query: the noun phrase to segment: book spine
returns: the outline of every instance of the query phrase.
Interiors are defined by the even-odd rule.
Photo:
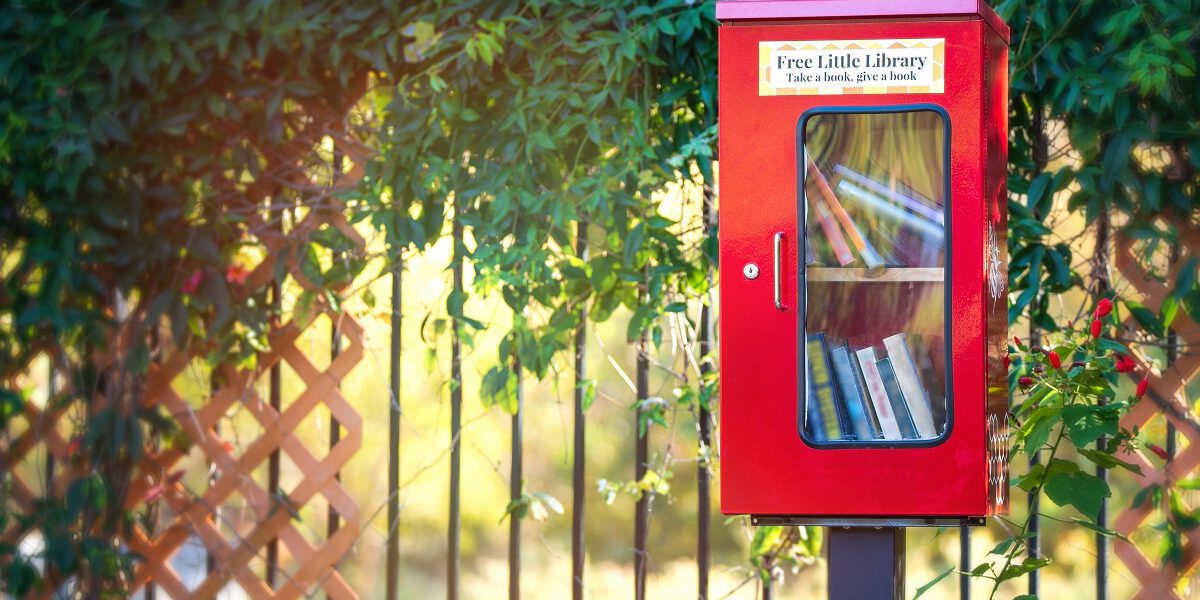
[[[865,411],[863,391],[859,386],[847,346],[838,346],[831,351],[831,358],[834,374],[846,408],[854,436],[859,440],[871,440],[877,437],[870,421],[870,417]]]
[[[875,353],[873,348],[868,347],[857,351],[856,356],[865,382],[865,386],[874,408],[883,437],[888,440],[900,440],[902,437],[896,417],[891,407],[883,380],[880,374]]]
[[[943,247],[945,238],[944,227],[913,215],[870,192],[844,179],[838,185],[837,191],[844,197],[882,217],[897,223],[915,232],[925,241],[936,247]]]
[[[903,439],[919,439],[918,433],[908,410],[906,401],[895,377],[894,370],[888,357],[877,360],[877,367],[884,385],[888,399],[897,422],[898,428]]]
[[[856,351],[851,347],[847,346],[850,368],[856,380],[859,393],[859,399],[871,430],[874,439],[884,439],[882,429],[870,398],[865,378],[855,354]]]
[[[809,336],[807,344],[808,357],[811,368],[813,389],[822,426],[823,440],[840,440],[843,436],[838,414],[835,389],[832,381],[831,370],[827,356],[826,343],[823,334],[817,333]]]
[[[870,243],[862,236],[861,232],[855,223],[849,216],[837,198],[824,175],[812,159],[808,157],[807,166],[809,176],[815,181],[817,189],[834,216],[845,230],[848,237],[862,256],[864,263],[868,269],[875,269],[884,265],[884,261]]]
[[[805,419],[804,427],[809,436],[816,441],[826,441],[825,434],[823,426],[813,379],[812,368],[812,360],[806,361],[807,387],[807,394],[804,413]]]
[[[840,266],[847,266],[855,261],[849,247],[836,222],[826,205],[818,196],[810,195],[806,191],[806,196],[815,213],[816,219],[828,242]]]
[[[885,198],[903,207],[913,214],[923,217],[939,225],[944,226],[944,214],[939,210],[932,207],[936,203],[924,197],[906,186],[900,190],[896,190],[839,163],[833,170],[844,178],[857,184],[866,189],[881,195]]]
[[[930,402],[922,383],[904,333],[899,333],[883,339],[894,369],[896,379],[902,391],[917,430],[922,438],[934,438],[940,433],[934,424]]]

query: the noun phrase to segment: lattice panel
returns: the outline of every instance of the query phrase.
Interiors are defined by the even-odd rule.
[[[153,582],[159,594],[177,598],[213,598],[231,582],[256,599],[290,599],[322,592],[335,599],[358,598],[338,570],[338,564],[350,551],[362,528],[360,509],[336,476],[362,445],[362,417],[340,393],[340,383],[363,358],[363,332],[358,322],[319,301],[308,311],[272,324],[268,335],[271,351],[260,354],[253,372],[221,364],[214,371],[215,388],[202,399],[186,399],[172,386],[195,359],[203,357],[208,348],[185,348],[150,365],[142,398],[146,405],[158,405],[175,419],[192,444],[191,458],[200,457],[214,468],[209,485],[190,490],[179,474],[187,455],[173,448],[145,455],[133,477],[126,504],[132,508],[150,498],[159,503],[160,522],[148,529],[138,524],[127,542],[144,559],[136,563],[133,585],[138,590]],[[302,106],[307,126],[290,141],[261,152],[270,165],[262,179],[243,188],[240,181],[214,182],[224,210],[246,216],[247,242],[260,246],[265,257],[249,275],[241,289],[263,291],[280,271],[304,288],[315,289],[299,265],[299,252],[289,251],[323,228],[337,228],[358,252],[365,253],[366,242],[348,222],[337,194],[356,187],[362,176],[366,150],[347,133],[346,110],[366,90],[366,77],[356,77],[346,89],[342,107],[332,107],[319,100]],[[60,496],[77,476],[71,417],[51,400],[27,403],[0,435],[0,464],[12,485],[6,501],[19,513],[31,514],[40,495]],[[319,369],[297,342],[323,315],[336,325],[342,344],[338,355]],[[303,390],[276,411],[255,387],[275,364],[287,364]],[[308,447],[296,433],[306,419],[325,412],[341,426],[341,439],[331,447]],[[187,546],[194,555],[197,540],[213,564],[200,582],[186,581],[171,563]],[[260,472],[276,451],[300,474],[273,496]],[[239,449],[219,425],[232,410],[250,416],[260,432]],[[301,509],[324,513],[327,507],[337,512],[341,525],[332,536],[316,535],[296,518]],[[280,556],[275,587],[268,585],[264,571],[266,547],[278,539]],[[337,158],[348,157],[352,169],[345,173],[341,161],[313,169],[313,159],[332,138]],[[234,524],[221,518],[222,507],[242,505],[245,513]],[[4,383],[10,390],[31,388],[28,372]],[[19,543],[12,529],[0,532],[0,543]],[[281,222],[284,211],[298,219],[285,233]],[[43,592],[48,597],[56,581]],[[304,209],[295,210],[294,198]]]
[[[1187,384],[1200,373],[1200,353],[1193,350],[1200,346],[1200,327],[1181,311],[1173,324],[1181,343],[1188,349],[1162,372],[1151,376],[1148,394],[1121,422],[1123,428],[1143,427],[1161,413],[1187,441],[1182,450],[1164,468],[1161,461],[1154,460],[1139,452],[1126,455],[1126,459],[1140,466],[1144,474],[1136,479],[1143,488],[1155,484],[1168,487],[1178,480],[1195,476],[1200,469],[1200,423],[1191,414],[1185,392]],[[1141,585],[1135,598],[1141,600],[1180,598],[1174,589],[1181,576],[1191,570],[1200,560],[1200,529],[1184,533],[1183,558],[1179,566],[1161,564],[1157,558],[1146,557],[1131,541],[1115,541],[1114,551]],[[1115,264],[1132,288],[1143,295],[1143,303],[1157,313],[1163,301],[1171,291],[1165,284],[1148,276],[1135,258],[1135,241],[1118,236]],[[1146,503],[1142,506],[1127,508],[1117,516],[1113,529],[1128,536],[1145,524],[1158,507]],[[1175,282],[1178,269],[1200,250],[1200,231],[1183,225],[1180,243],[1183,254],[1165,280]],[[1141,364],[1140,373],[1146,373],[1150,363],[1145,356],[1135,356]],[[1137,329],[1131,317],[1122,326]]]

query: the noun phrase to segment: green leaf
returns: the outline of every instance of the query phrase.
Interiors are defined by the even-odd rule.
[[[1158,336],[1163,336],[1163,327],[1162,323],[1156,315],[1149,309],[1139,302],[1131,300],[1127,300],[1123,302],[1137,322],[1148,332]]]
[[[917,589],[913,599],[915,600],[919,598],[956,570],[953,566],[943,571],[930,581]]]
[[[1098,466],[1108,469],[1122,468],[1142,476],[1142,471],[1140,466],[1117,458],[1112,454],[1108,452],[1095,449],[1085,448],[1081,448],[1077,451],[1083,456]]]
[[[1095,522],[1104,499],[1111,497],[1111,491],[1107,483],[1094,475],[1081,471],[1069,473],[1052,473],[1048,478],[1045,488],[1046,496],[1059,506],[1071,506],[1075,508],[1086,517]]]
[[[1064,408],[1062,412],[1062,420],[1073,443],[1080,449],[1089,446],[1104,435],[1112,436],[1116,434],[1119,428],[1119,408],[1115,406],[1103,406],[1080,404],[1075,404]]]

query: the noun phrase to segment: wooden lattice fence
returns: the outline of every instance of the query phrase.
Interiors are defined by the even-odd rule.
[[[1139,485],[1144,488],[1156,485],[1168,488],[1178,481],[1195,477],[1200,471],[1200,425],[1193,413],[1186,391],[1188,385],[1200,372],[1200,353],[1194,350],[1200,346],[1200,326],[1181,311],[1172,325],[1174,332],[1168,338],[1168,365],[1150,377],[1149,393],[1122,421],[1122,428],[1144,427],[1160,415],[1166,420],[1169,452],[1165,467],[1153,457],[1142,452],[1128,453],[1126,459],[1141,467],[1143,475],[1137,478]],[[1142,299],[1142,303],[1158,314],[1189,258],[1200,256],[1200,230],[1185,222],[1179,222],[1179,255],[1170,267],[1164,281],[1151,276],[1137,257],[1141,247],[1133,238],[1118,235],[1114,263],[1123,278]],[[1135,598],[1140,600],[1180,598],[1175,588],[1182,576],[1190,572],[1200,559],[1200,528],[1187,531],[1179,563],[1162,564],[1160,559],[1148,557],[1130,540],[1116,540],[1114,553],[1129,569],[1141,587]],[[1127,508],[1118,514],[1113,529],[1129,537],[1146,524],[1158,509],[1169,512],[1168,499],[1164,493],[1162,507],[1149,502]],[[1181,451],[1174,454],[1176,432],[1186,440]],[[1138,330],[1139,326],[1131,315],[1122,324],[1129,330]],[[1142,354],[1140,372],[1145,374],[1151,367],[1151,361]]]

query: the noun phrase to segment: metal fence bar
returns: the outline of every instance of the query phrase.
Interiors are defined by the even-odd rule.
[[[282,409],[281,402],[281,361],[276,361],[269,370],[268,385],[268,395],[269,403],[275,414],[280,414]],[[269,497],[273,500],[279,498],[281,454],[278,448],[270,454],[268,461],[268,475],[267,490]],[[278,577],[278,559],[279,551],[277,538],[273,538],[268,544],[266,550],[266,565],[265,580],[268,587],[274,590]],[[274,280],[270,289],[271,310],[276,310],[280,305],[281,286],[279,280]]]
[[[331,323],[330,353],[331,361],[339,356],[341,341],[337,319],[333,319]],[[331,413],[328,445],[331,451],[341,439],[341,427],[336,417]],[[327,536],[332,537],[337,531],[340,525],[340,517],[331,503],[327,510]],[[340,471],[333,476],[337,481],[341,481]]]
[[[960,600],[970,600],[971,595],[970,582],[971,578],[970,573],[972,569],[971,562],[971,532],[970,527],[963,526],[959,528],[960,540],[960,576],[959,580],[960,586]]]
[[[711,497],[710,466],[709,457],[711,446],[711,424],[712,416],[708,404],[701,401],[698,413],[699,425],[698,430],[699,458],[697,470],[697,510],[698,514],[697,549],[697,558],[698,596],[699,600],[708,600],[709,593]],[[710,303],[706,300],[701,309],[698,336],[698,348],[701,359],[700,371],[701,375],[700,388],[706,385],[706,377],[712,369],[712,362],[706,359],[712,350],[712,313]],[[712,234],[715,212],[711,192],[706,189],[702,196],[702,217],[706,240]],[[711,285],[711,267],[707,276]]]
[[[1096,596],[1097,600],[1106,600],[1108,596],[1107,591],[1108,537],[1098,532],[1095,537],[1096,547],[1096,559],[1095,576]],[[1108,515],[1108,504],[1107,499],[1102,499],[1097,518],[1097,524],[1102,527],[1107,527]],[[1107,483],[1109,478],[1107,469],[1097,466],[1095,470],[1096,476]],[[1107,444],[1105,436],[1101,435],[1096,442],[1098,450],[1104,451]],[[1104,403],[1102,398],[1099,403]]]
[[[649,369],[647,339],[647,334],[643,330],[637,343],[636,382],[637,405],[636,416],[636,458],[635,479],[640,482],[646,476],[648,468],[648,447],[649,427],[642,427],[644,401],[648,398],[648,374]],[[635,576],[635,600],[645,600],[647,577],[647,554],[650,492],[643,490],[635,506],[634,564]]]
[[[398,600],[399,568],[399,502],[400,448],[400,403],[402,300],[402,282],[403,260],[401,253],[397,249],[392,277],[391,322],[391,333],[389,363],[390,371],[389,375],[390,391],[389,398],[388,493],[387,522],[388,526],[386,558],[386,600]]]
[[[584,525],[586,492],[585,475],[585,446],[586,424],[584,411],[586,376],[586,334],[587,308],[586,303],[580,303],[578,310],[581,319],[575,331],[574,354],[575,384],[574,393],[574,440],[572,480],[572,528],[571,537],[572,559],[572,600],[583,600],[584,567],[585,559],[585,538]],[[587,220],[581,220],[577,223],[576,240],[576,254],[584,262],[588,260],[587,232]]]
[[[338,357],[341,343],[338,318],[331,318],[330,345],[330,354],[331,362]],[[331,166],[331,187],[336,184],[340,176],[343,163],[343,155],[335,144],[333,150],[333,162]],[[332,538],[340,526],[340,517],[331,503],[327,510],[327,537]],[[341,439],[341,425],[331,411],[330,416],[329,445],[330,452]],[[340,471],[334,477],[336,481],[341,481]],[[335,260],[339,257],[335,254]]]
[[[1029,526],[1028,532],[1030,536],[1027,542],[1027,554],[1030,559],[1037,559],[1040,555],[1040,520],[1038,514],[1038,499],[1036,494],[1030,494],[1028,498]],[[1039,585],[1039,572],[1036,568],[1028,573],[1028,593],[1037,597]],[[1036,452],[1030,458],[1030,468],[1040,463],[1040,452]]]
[[[459,596],[461,515],[460,516],[461,418],[462,402],[461,335],[459,318],[452,315],[451,340],[451,419],[450,432],[451,438],[450,489],[447,566],[447,600],[457,600]],[[455,294],[463,294],[463,267],[464,255],[460,200],[455,198],[452,228],[453,252],[453,289]]]
[[[511,451],[512,457],[510,479],[510,499],[516,501],[520,499],[522,494],[523,464],[523,432],[524,396],[522,370],[519,358],[514,358],[512,367],[516,378],[516,388],[517,408],[516,413],[512,415],[511,436]],[[516,600],[520,599],[521,533],[521,519],[510,513],[509,552],[509,600]]]

